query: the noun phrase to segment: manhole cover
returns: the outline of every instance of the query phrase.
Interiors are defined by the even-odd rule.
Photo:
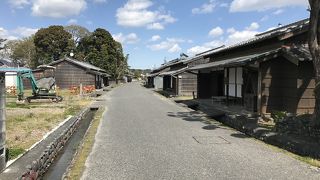
[[[211,144],[230,144],[230,142],[229,142],[222,137],[220,136],[193,136],[193,138],[197,143],[206,145]]]

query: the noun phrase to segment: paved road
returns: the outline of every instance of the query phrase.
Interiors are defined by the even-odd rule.
[[[290,179],[305,180],[320,179],[320,172],[303,163],[274,150],[264,144],[245,136],[238,132],[225,127],[217,122],[209,126],[199,121],[198,115],[187,110],[134,83],[130,83],[117,88],[111,92],[107,98],[107,111],[99,127],[94,147],[86,163],[86,169],[82,179],[153,179],[248,179]]]

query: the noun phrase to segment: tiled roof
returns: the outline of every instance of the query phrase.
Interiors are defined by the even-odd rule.
[[[263,58],[267,56],[277,55],[281,50],[281,49],[282,48],[278,49],[262,53],[260,53],[234,58],[218,61],[208,63],[199,65],[188,69],[189,70],[196,70],[212,68],[219,67],[236,66],[240,66],[253,61]]]
[[[12,62],[9,60],[4,59],[0,59],[0,68],[1,66],[8,67],[15,67],[16,65]]]
[[[100,68],[88,63],[81,61],[80,61],[67,57],[64,58],[57,61],[55,61],[49,64],[49,65],[53,65],[61,62],[65,60],[72,63],[84,68],[90,70],[97,71],[105,73],[106,71]]]
[[[160,76],[169,75],[174,75],[172,76],[177,75],[184,72],[186,70],[187,70],[188,67],[186,67],[176,70],[164,72],[159,74]]]
[[[255,43],[268,39],[282,35],[286,33],[292,32],[299,29],[303,29],[304,27],[308,26],[309,22],[309,18],[306,19],[302,20],[301,20],[287,25],[270,30],[256,35],[256,36],[248,40],[237,43],[217,50],[207,54],[205,55],[211,55],[220,52],[230,50],[236,48],[254,43]]]
[[[162,73],[165,72],[169,71],[169,68],[164,68],[166,69],[163,69],[157,72],[148,74],[147,77],[152,77],[157,76]]]

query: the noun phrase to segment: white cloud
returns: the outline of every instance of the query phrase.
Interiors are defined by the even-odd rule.
[[[8,40],[15,40],[19,38],[15,36],[9,34],[8,30],[7,30],[2,27],[0,27],[0,38]]]
[[[170,53],[174,53],[182,51],[181,50],[181,46],[180,48],[179,44],[175,44],[167,51]]]
[[[77,19],[70,19],[70,21],[69,19],[67,23],[70,24],[77,24],[78,23]]]
[[[187,50],[187,53],[192,55],[200,53],[214,48],[218,47],[222,45],[230,45],[235,44],[240,42],[245,41],[254,37],[255,37],[256,34],[260,33],[258,30],[260,26],[259,25],[258,23],[254,22],[247,27],[246,27],[242,30],[237,30],[234,28],[228,28],[226,32],[227,32],[227,36],[219,38],[219,40],[216,40],[209,42],[204,43],[204,44],[192,47]]]
[[[293,6],[302,6],[307,7],[308,5],[308,1],[306,0],[278,0],[274,1],[262,0],[233,0],[230,7],[230,12],[239,12],[258,11],[263,11],[271,9],[286,7]]]
[[[258,23],[254,22],[252,23],[251,23],[249,27],[246,27],[246,30],[251,31],[259,29],[260,25]]]
[[[139,36],[138,38],[137,34],[133,33],[131,33],[127,35],[121,34],[123,33],[117,33],[119,34],[112,35],[115,40],[123,44],[134,44],[140,41]]]
[[[218,26],[218,27],[213,28],[209,33],[209,36],[212,37],[217,37],[223,35],[224,32],[222,28]]]
[[[230,34],[227,39],[226,42],[226,44],[230,45],[231,44],[239,43],[239,42],[247,40],[254,37],[255,35],[259,33],[258,31],[244,30],[242,31],[236,31]]]
[[[154,29],[159,30],[164,29],[164,25],[171,23],[173,23],[177,20],[174,18],[169,14],[165,12],[161,11],[152,11],[148,9],[152,6],[153,6],[153,2],[149,0],[129,0],[124,6],[118,9],[117,10],[116,16],[117,20],[117,24],[122,26],[129,27],[146,27],[149,29]]]
[[[274,15],[278,15],[283,13],[285,11],[283,9],[279,9],[277,10],[272,13]]]
[[[269,19],[269,15],[267,15],[263,16],[260,20],[261,21],[265,21]]]
[[[225,44],[228,45],[238,43],[242,41],[244,41],[254,37],[257,34],[261,32],[257,31],[258,30],[260,26],[258,23],[254,22],[250,24],[250,26],[244,28],[244,30],[237,30],[233,28],[230,28],[227,30],[228,34],[227,39],[226,37]]]
[[[39,30],[36,28],[20,27],[17,28],[12,31],[12,34],[17,35],[19,37],[27,37],[32,35],[36,33]]]
[[[218,6],[223,7],[229,7],[229,4],[227,3],[222,3]]]
[[[86,8],[86,4],[87,5],[85,0],[34,0],[32,8],[32,15],[37,16],[47,17],[60,18],[77,15]]]
[[[192,11],[193,14],[205,14],[212,13],[215,7],[216,7],[216,3],[215,0],[210,0],[208,3],[202,4],[202,6],[198,8],[193,8]]]
[[[108,1],[106,0],[93,0],[94,3],[106,3]]]
[[[4,28],[0,27],[0,38],[1,38],[9,40],[16,40],[21,38],[28,37],[34,34],[39,30],[35,28],[21,27],[17,27],[17,28],[12,30],[8,30]]]
[[[158,30],[163,30],[164,28],[164,26],[160,23],[156,22],[158,23],[154,23],[147,25],[147,29]]]
[[[157,41],[161,39],[161,36],[157,35],[154,35],[154,37],[153,35],[149,41],[153,41],[151,42]]]
[[[30,1],[28,0],[9,0],[9,5],[10,3],[11,7],[20,9],[25,7],[26,5],[30,4]]]
[[[187,50],[187,54],[193,55],[201,53],[209,50],[223,45],[223,43],[224,42],[215,40],[213,41],[204,43],[204,44],[200,46],[196,46],[192,47]]]
[[[235,32],[236,32],[235,28],[228,28],[227,31],[227,33],[231,34]]]
[[[184,42],[190,43],[190,40],[186,40],[177,38],[167,38],[166,40],[162,41],[161,42],[157,44],[149,45],[148,48],[154,51],[166,50],[170,53],[174,53],[182,51],[181,50],[180,43],[186,43]]]

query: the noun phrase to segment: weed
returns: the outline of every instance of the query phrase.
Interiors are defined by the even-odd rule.
[[[67,173],[67,176],[63,179],[80,179],[85,168],[85,162],[91,151],[93,146],[96,133],[101,120],[104,109],[102,108],[97,111],[91,124],[88,130],[87,131],[83,141],[81,145],[80,145],[76,155],[70,168]]]
[[[10,159],[14,159],[20,155],[21,154],[25,152],[26,151],[22,148],[9,148],[8,151],[8,158]]]

